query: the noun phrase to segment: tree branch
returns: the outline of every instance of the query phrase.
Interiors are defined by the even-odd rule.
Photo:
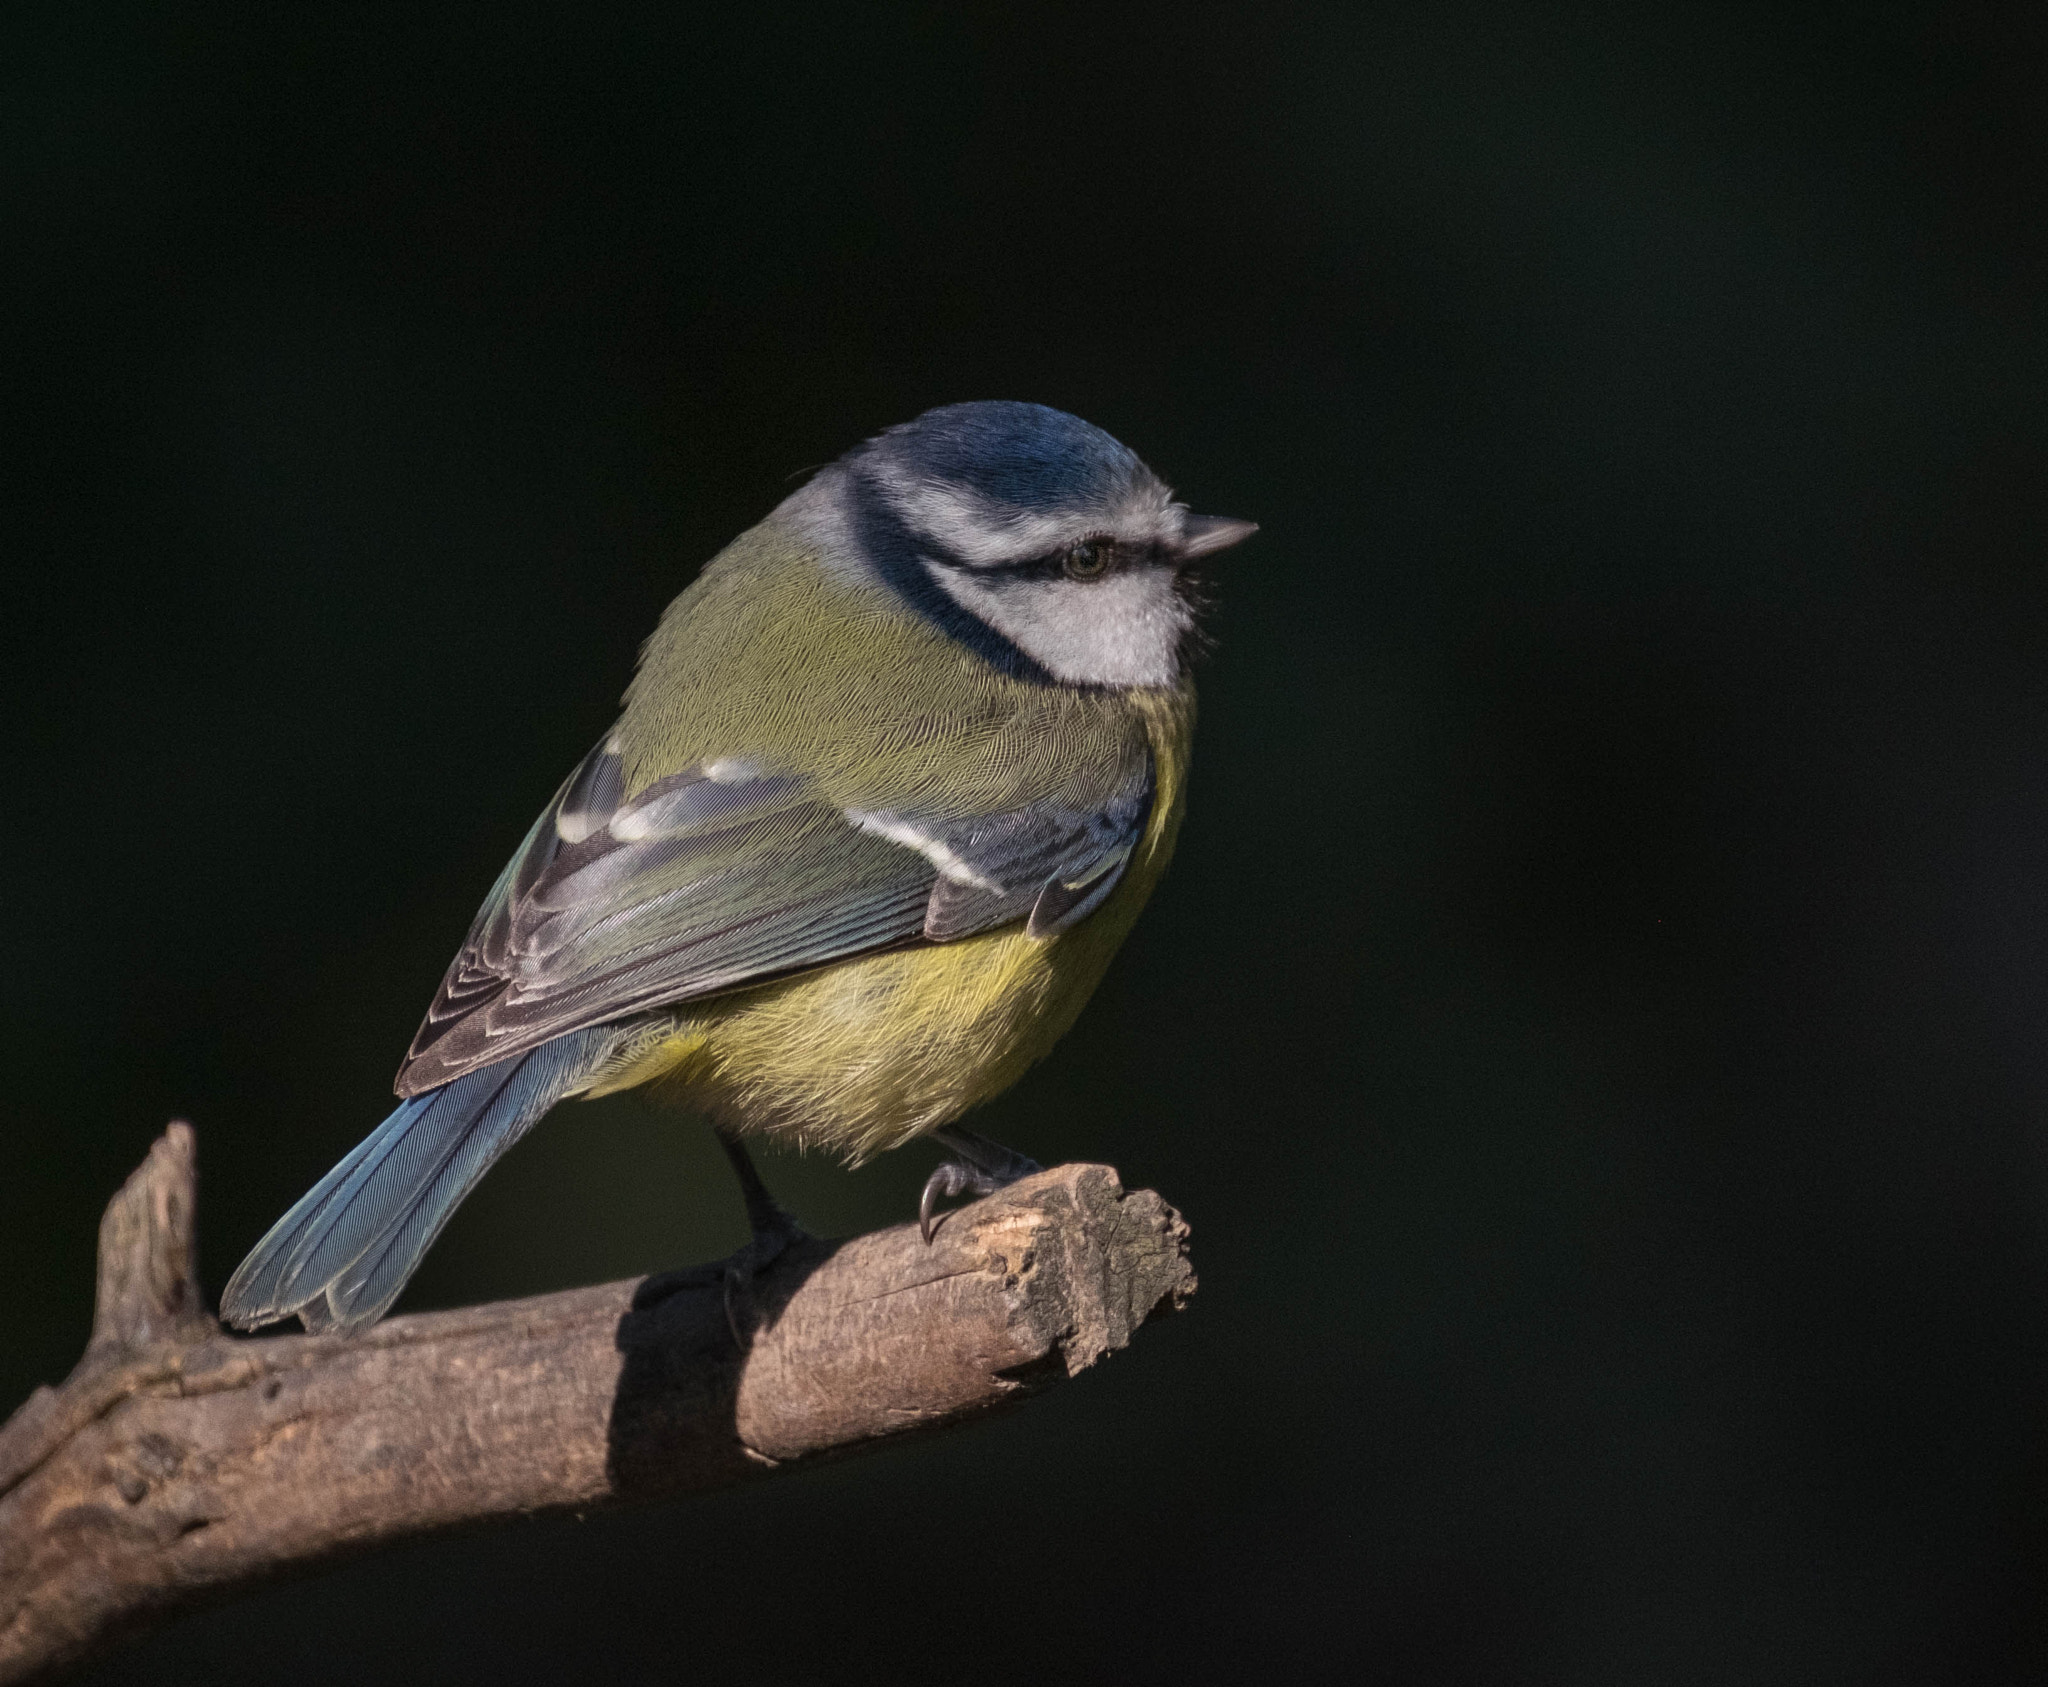
[[[1183,1221],[1152,1192],[1125,1193],[1110,1167],[1072,1164],[1041,1173],[948,1217],[929,1248],[908,1225],[841,1242],[807,1242],[787,1252],[739,1302],[746,1349],[736,1347],[716,1265],[659,1305],[632,1311],[633,1282],[386,1321],[360,1336],[229,1337],[205,1310],[194,1267],[195,1156],[192,1128],[174,1122],[110,1204],[101,1227],[97,1310],[90,1347],[61,1389],[40,1388],[0,1431],[0,1683],[22,1682],[75,1662],[119,1636],[277,1574],[420,1533],[552,1511],[580,1511],[721,1486],[980,1416],[1085,1368],[1194,1291]]]

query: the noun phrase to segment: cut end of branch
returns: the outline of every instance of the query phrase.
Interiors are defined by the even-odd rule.
[[[1137,1328],[1152,1319],[1181,1309],[1198,1286],[1188,1251],[1189,1227],[1179,1213],[1151,1190],[1126,1192],[1112,1166],[1080,1165],[1044,1174],[1048,1210],[1045,1236],[1063,1249],[1061,1294],[1042,1298],[1042,1305],[1064,1304],[1070,1320],[1055,1345],[1069,1377],[1128,1344]]]
[[[136,1350],[166,1341],[187,1342],[204,1339],[216,1329],[201,1295],[196,1266],[196,1141],[191,1125],[174,1120],[152,1146],[143,1164],[130,1176],[105,1210],[99,1231],[97,1291],[92,1348]]]

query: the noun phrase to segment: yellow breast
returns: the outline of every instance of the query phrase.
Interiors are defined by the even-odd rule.
[[[941,1126],[1008,1088],[1066,1032],[1090,997],[1170,859],[1182,814],[1193,717],[1192,691],[1132,694],[1145,719],[1154,759],[1155,801],[1147,829],[1118,888],[1100,909],[1072,929],[1046,941],[1026,936],[1021,924],[953,943],[890,951],[836,964],[793,978],[688,1004],[649,1031],[589,1095],[652,1083],[729,1127],[832,1151],[853,1163]]]

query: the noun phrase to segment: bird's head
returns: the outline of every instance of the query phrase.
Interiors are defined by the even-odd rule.
[[[1131,451],[1105,432],[1072,415],[1037,404],[1000,401],[946,405],[884,432],[843,458],[839,495],[851,502],[849,529],[885,579],[915,603],[983,641],[1005,645],[1046,676],[1066,684],[1116,687],[1165,685],[1179,677],[1190,650],[1198,612],[1195,565],[1255,532],[1253,522],[1192,515]]]

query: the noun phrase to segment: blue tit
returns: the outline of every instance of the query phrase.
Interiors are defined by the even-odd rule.
[[[1073,415],[1023,402],[948,405],[878,435],[825,469],[712,560],[666,611],[644,650],[617,724],[565,780],[489,893],[399,1069],[397,1109],[269,1230],[230,1280],[221,1313],[244,1329],[296,1313],[308,1329],[357,1330],[384,1314],[464,1195],[555,1102],[646,1085],[709,1117],[741,1177],[762,1263],[794,1232],[748,1163],[743,1136],[833,1151],[850,1164],[928,1134],[951,1150],[920,1204],[928,1239],[934,1198],[991,1189],[1036,1166],[952,1123],[1011,1084],[1070,1027],[1167,864],[1182,814],[1196,701],[1188,673],[1200,601],[1194,566],[1253,532],[1251,522],[1192,515],[1125,445]]]

